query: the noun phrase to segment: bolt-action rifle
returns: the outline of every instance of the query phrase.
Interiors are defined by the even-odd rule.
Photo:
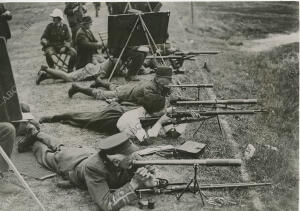
[[[181,191],[185,189],[187,184],[188,183],[167,183],[166,185],[162,187],[158,187],[141,189],[137,189],[136,191],[139,195],[141,199],[142,195],[143,194],[157,194],[172,193]],[[199,186],[201,190],[206,189],[215,189],[244,188],[256,187],[269,186],[272,184],[270,183],[226,183],[224,184],[200,184]],[[192,185],[189,186],[189,191],[194,192],[196,188]]]
[[[173,112],[167,114],[171,119],[171,120],[164,123],[163,126],[169,125],[172,124],[178,124],[195,122],[204,121],[218,116],[219,115],[253,115],[259,112],[264,112],[264,110],[261,110],[258,109],[254,110],[227,110],[209,111],[197,110],[177,111],[171,111]],[[156,123],[160,117],[161,116],[157,116],[153,117],[144,117],[140,118],[140,121],[143,127],[151,126],[152,125]]]
[[[156,55],[147,56],[146,59],[168,60],[169,60],[172,67],[172,68],[176,70],[175,72],[181,73],[182,72],[178,69],[182,67],[184,61],[187,60],[193,61],[195,60],[194,57],[201,55],[215,55],[221,53],[218,51],[192,51],[186,52],[180,51],[176,51],[171,55],[164,56]]]

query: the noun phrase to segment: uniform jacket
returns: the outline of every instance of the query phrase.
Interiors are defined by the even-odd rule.
[[[62,23],[58,24],[60,25],[56,25],[53,23],[49,23],[51,24],[48,24],[41,38],[41,39],[45,38],[48,42],[48,46],[64,46],[64,42],[70,42],[71,40],[70,34],[68,28],[66,24]]]
[[[117,93],[119,102],[127,101],[128,102],[132,102],[141,105],[145,108],[148,113],[151,113],[159,111],[164,108],[165,104],[165,98],[166,94],[165,94],[163,89],[158,85],[154,79],[146,82],[140,82],[137,84],[131,85],[133,84],[118,87],[117,89]]]
[[[83,30],[81,27],[77,32],[75,40],[75,44],[77,49],[77,62],[76,69],[78,69],[84,67],[86,64],[91,63],[92,63],[92,56],[97,53],[98,46],[98,42],[91,31],[89,30]]]
[[[0,36],[2,36],[6,38],[7,39],[11,38],[11,34],[8,23],[7,22],[7,21],[12,19],[12,16],[10,15],[6,15],[2,16],[2,14],[6,11],[7,11],[2,3],[1,5],[0,3]]]
[[[58,162],[59,164],[60,173],[64,175],[68,174],[68,179],[75,185],[81,188],[87,188],[88,191],[100,210],[108,211],[117,210],[135,200],[137,197],[134,190],[129,183],[133,175],[133,172],[118,169],[112,165],[110,161],[100,156],[100,153],[94,153],[84,148],[72,148],[64,153],[64,162]],[[112,194],[109,189],[117,189]],[[66,159],[67,156],[70,159]]]

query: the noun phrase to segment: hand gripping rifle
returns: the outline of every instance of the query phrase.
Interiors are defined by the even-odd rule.
[[[194,170],[194,174],[193,179],[191,179],[189,183],[182,185],[186,185],[186,186],[179,195],[176,196],[177,200],[179,200],[184,193],[188,190],[191,190],[190,187],[193,187],[193,191],[195,195],[198,191],[200,193],[201,199],[204,206],[204,201],[203,196],[205,196],[202,192],[199,183],[198,184],[197,174],[199,166],[222,166],[220,167],[227,166],[241,166],[241,159],[181,159],[179,160],[137,160],[133,161],[133,166],[139,167],[149,165],[186,165],[193,166]]]

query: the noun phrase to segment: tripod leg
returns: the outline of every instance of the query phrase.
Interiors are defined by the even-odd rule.
[[[202,122],[195,132],[194,131],[193,138],[195,136],[202,126],[204,124],[205,120],[202,121]]]
[[[224,139],[222,127],[220,123],[219,115],[217,115],[217,119],[219,128],[221,133],[222,141],[224,141]]]
[[[206,198],[206,196],[202,191],[199,186],[199,184],[197,180],[195,180],[194,183],[194,193],[199,192],[203,206],[205,205],[203,196],[205,196]]]
[[[186,192],[193,181],[193,178],[188,184],[184,190],[178,195],[176,196],[177,200],[179,200],[185,192]]]

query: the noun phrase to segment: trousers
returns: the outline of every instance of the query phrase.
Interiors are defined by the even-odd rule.
[[[16,134],[16,133],[15,129],[13,125],[7,122],[1,122],[0,125],[0,145],[3,149],[6,154],[10,157],[13,149],[13,145],[15,140]],[[3,172],[8,170],[8,165],[2,156],[0,154],[0,172]]]

